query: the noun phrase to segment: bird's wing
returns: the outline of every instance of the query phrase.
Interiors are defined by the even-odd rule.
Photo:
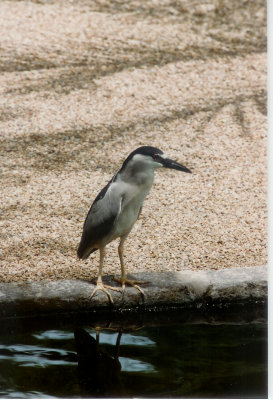
[[[82,236],[78,251],[79,258],[87,258],[95,247],[93,247],[109,234],[114,224],[120,213],[123,200],[122,194],[115,190],[113,190],[114,180],[113,178],[102,190],[96,198],[91,207],[88,213],[84,223]]]

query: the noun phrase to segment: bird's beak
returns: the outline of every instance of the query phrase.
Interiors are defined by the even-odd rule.
[[[173,160],[168,158],[162,158],[162,163],[163,167],[171,169],[173,169],[189,173],[191,173],[191,169],[190,171],[188,168]]]

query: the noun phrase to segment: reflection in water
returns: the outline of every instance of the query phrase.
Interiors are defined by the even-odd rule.
[[[59,349],[50,348],[31,345],[25,345],[17,344],[19,345],[0,346],[0,360],[8,360],[12,359],[13,363],[15,363],[21,367],[47,367],[55,365],[69,365],[75,362],[75,358],[73,361],[73,353],[71,354],[66,351]]]
[[[78,371],[79,383],[81,390],[81,395],[86,397],[93,396],[120,396],[125,394],[120,375],[121,369],[121,365],[118,359],[120,343],[122,332],[118,333],[115,349],[115,353],[114,358],[99,348],[99,333],[98,331],[96,340],[91,336],[82,328],[78,328],[74,332],[76,349],[78,358]]]
[[[265,398],[267,394],[267,327],[264,319],[250,318],[248,313],[244,322],[234,322],[229,309],[227,321],[215,319],[213,323],[197,319],[193,320],[193,311],[189,312],[190,320],[186,318],[188,314],[180,310],[172,315],[165,313],[159,321],[159,315],[148,315],[145,322],[143,315],[134,313],[130,320],[124,317],[103,319],[102,315],[93,317],[88,314],[63,317],[57,316],[49,321],[42,317],[39,323],[36,318],[32,320],[10,320],[0,325],[0,398],[69,398],[90,397],[199,398]],[[236,308],[236,316],[240,315],[241,320],[243,311]]]
[[[123,345],[132,346],[154,346],[157,344],[148,338],[141,336],[135,336],[129,333],[125,333],[120,329],[117,334],[116,339],[113,333],[109,334],[100,331],[107,328],[95,327],[96,340],[84,329],[78,328],[74,330],[75,343],[78,359],[78,371],[79,383],[82,396],[109,396],[113,397],[127,395],[121,380],[121,371],[126,372],[152,372],[156,370],[152,364],[128,357],[119,357],[120,353],[121,336],[124,335]],[[107,351],[100,346],[100,343],[107,344],[111,344],[114,348],[114,355],[109,355]],[[118,329],[112,328],[108,328],[112,331]],[[102,335],[102,339],[100,342],[100,335]]]

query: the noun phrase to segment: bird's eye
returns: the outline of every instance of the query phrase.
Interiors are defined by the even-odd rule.
[[[154,156],[153,157],[155,161],[161,160],[160,159],[160,155],[158,154],[154,154]]]

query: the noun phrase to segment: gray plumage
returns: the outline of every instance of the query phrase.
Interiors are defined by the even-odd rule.
[[[122,255],[124,241],[128,235],[137,219],[142,209],[142,205],[152,186],[154,178],[154,171],[156,168],[163,167],[175,169],[186,172],[191,172],[190,170],[178,163],[166,157],[161,150],[154,147],[144,146],[137,149],[130,154],[124,162],[121,168],[106,186],[101,191],[95,199],[88,213],[84,223],[82,237],[78,249],[78,258],[85,259],[93,252],[99,248],[101,254],[100,269],[97,289],[103,290],[108,296],[110,301],[112,301],[111,295],[105,289],[101,279],[103,259],[105,253],[104,249],[108,243],[117,238],[121,238],[119,251],[122,273],[122,286],[124,291],[126,281],[131,284],[125,277]],[[91,297],[95,294],[94,290]],[[133,284],[136,288],[141,289]]]

